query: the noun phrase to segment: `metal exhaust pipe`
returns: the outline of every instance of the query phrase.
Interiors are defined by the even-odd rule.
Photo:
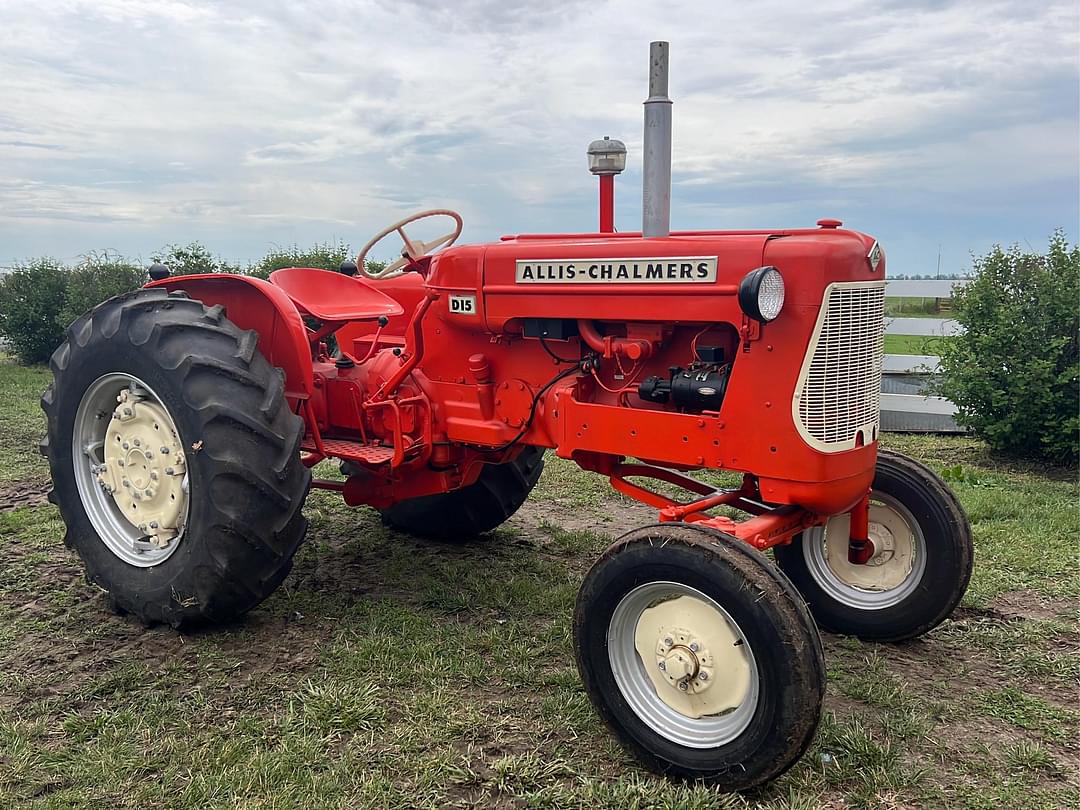
[[[668,95],[669,53],[669,43],[665,41],[653,41],[650,46],[649,97],[644,103],[643,192],[642,221],[642,233],[644,237],[668,237],[670,232],[672,113],[672,102]]]

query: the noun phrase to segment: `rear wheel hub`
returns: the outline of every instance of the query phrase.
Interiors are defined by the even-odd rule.
[[[99,467],[98,478],[128,521],[140,529],[154,548],[163,549],[179,534],[186,501],[184,486],[186,467],[182,448],[173,423],[164,407],[156,402],[124,388],[118,396],[118,402],[106,431],[104,446],[104,464]]]
[[[172,554],[181,541],[188,512],[189,487],[185,454],[176,424],[157,395],[144,382],[131,375],[118,372],[102,376],[88,387],[77,410],[72,438],[76,482],[83,507],[101,541],[122,561],[139,567],[156,566]]]

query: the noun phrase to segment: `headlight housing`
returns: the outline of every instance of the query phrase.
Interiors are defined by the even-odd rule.
[[[741,309],[749,317],[764,323],[774,320],[780,313],[784,304],[785,292],[784,280],[778,269],[773,266],[764,266],[753,270],[744,277],[739,287],[738,298]]]

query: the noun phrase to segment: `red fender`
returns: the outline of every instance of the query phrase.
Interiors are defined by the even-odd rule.
[[[248,276],[228,274],[200,274],[172,277],[148,283],[147,287],[158,287],[185,292],[192,298],[209,306],[218,305],[225,307],[228,318],[239,327],[256,331],[259,336],[259,349],[272,365],[283,370],[285,377],[285,393],[291,404],[310,398],[313,391],[312,355],[304,324],[298,311],[284,291],[265,281]]]

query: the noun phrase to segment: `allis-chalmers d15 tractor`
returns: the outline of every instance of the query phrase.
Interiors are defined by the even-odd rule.
[[[963,595],[973,562],[970,529],[957,500],[927,467],[878,445],[886,261],[874,239],[824,219],[816,229],[668,232],[670,125],[665,42],[653,44],[645,133],[643,233],[611,233],[609,208],[600,233],[504,236],[499,242],[454,247],[462,220],[450,210],[419,213],[385,229],[340,273],[304,268],[277,270],[268,281],[233,275],[172,276],[157,266],[147,287],[106,301],[73,323],[51,361],[54,382],[44,395],[54,499],[91,580],[109,592],[114,606],[152,624],[230,621],[261,602],[283,581],[307,527],[301,509],[310,486],[339,491],[349,505],[369,505],[403,531],[454,540],[494,529],[518,509],[538,480],[547,450],[609,479],[616,491],[656,508],[658,521],[620,537],[595,563],[581,586],[574,617],[576,657],[585,688],[601,717],[642,762],[659,772],[741,790],[775,777],[799,758],[817,728],[826,680],[818,626],[868,639],[899,640],[922,634],[946,618]],[[377,273],[364,271],[372,244],[395,232],[404,244],[402,257]],[[436,215],[450,217],[454,230],[427,244],[406,235],[410,221]],[[700,470],[741,473],[741,485],[721,489],[691,476]],[[345,480],[312,480],[310,469],[325,458],[339,460]]]

